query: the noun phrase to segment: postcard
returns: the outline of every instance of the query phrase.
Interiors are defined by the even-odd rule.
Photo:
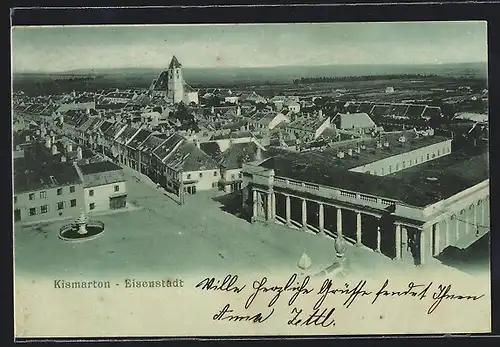
[[[12,122],[15,315],[15,338],[286,336],[310,336],[484,333],[491,331],[490,255],[490,214],[488,146],[487,22],[414,22],[148,25],[54,26],[18,26],[12,28]]]

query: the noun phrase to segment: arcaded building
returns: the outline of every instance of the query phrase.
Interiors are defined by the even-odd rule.
[[[246,164],[243,169],[243,210],[252,221],[274,222],[320,234],[335,237],[341,235],[347,240],[359,246],[366,247],[392,258],[423,264],[440,254],[448,246],[466,248],[488,232],[490,227],[488,157],[485,149],[472,149],[466,153],[453,151],[451,139],[434,135],[432,131],[418,133],[414,131],[395,133],[387,133],[375,138],[337,143],[330,148],[299,153],[283,152],[263,161]]]

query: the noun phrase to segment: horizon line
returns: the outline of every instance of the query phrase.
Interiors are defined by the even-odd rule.
[[[306,67],[308,68],[313,67],[342,66],[419,66],[434,65],[432,66],[447,65],[474,64],[484,64],[488,67],[488,61],[465,61],[463,62],[453,62],[431,63],[433,62],[425,63],[386,63],[372,64],[368,63],[364,64],[360,63],[355,64],[345,63],[318,64],[316,65],[278,65],[256,66],[182,66],[183,69],[255,69],[278,68],[295,68]],[[45,71],[29,70],[24,70],[18,71],[12,70],[12,73],[68,73],[81,71],[88,72],[94,71],[129,69],[154,69],[161,70],[168,69],[168,67],[146,66],[125,66],[121,67],[102,67],[94,68],[90,67],[86,68],[79,68],[68,70],[49,70]]]

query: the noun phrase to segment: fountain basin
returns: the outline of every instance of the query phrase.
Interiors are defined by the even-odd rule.
[[[100,236],[105,230],[103,222],[90,220],[84,224],[84,226],[86,233],[84,234],[81,233],[79,224],[75,223],[68,224],[61,227],[59,234],[59,238],[65,241],[75,242],[79,242],[91,240],[96,238]]]

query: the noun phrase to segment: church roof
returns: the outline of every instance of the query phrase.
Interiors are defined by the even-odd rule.
[[[169,65],[169,69],[176,68],[180,68],[181,66],[181,65],[175,56],[175,54],[172,58],[172,59]]]

